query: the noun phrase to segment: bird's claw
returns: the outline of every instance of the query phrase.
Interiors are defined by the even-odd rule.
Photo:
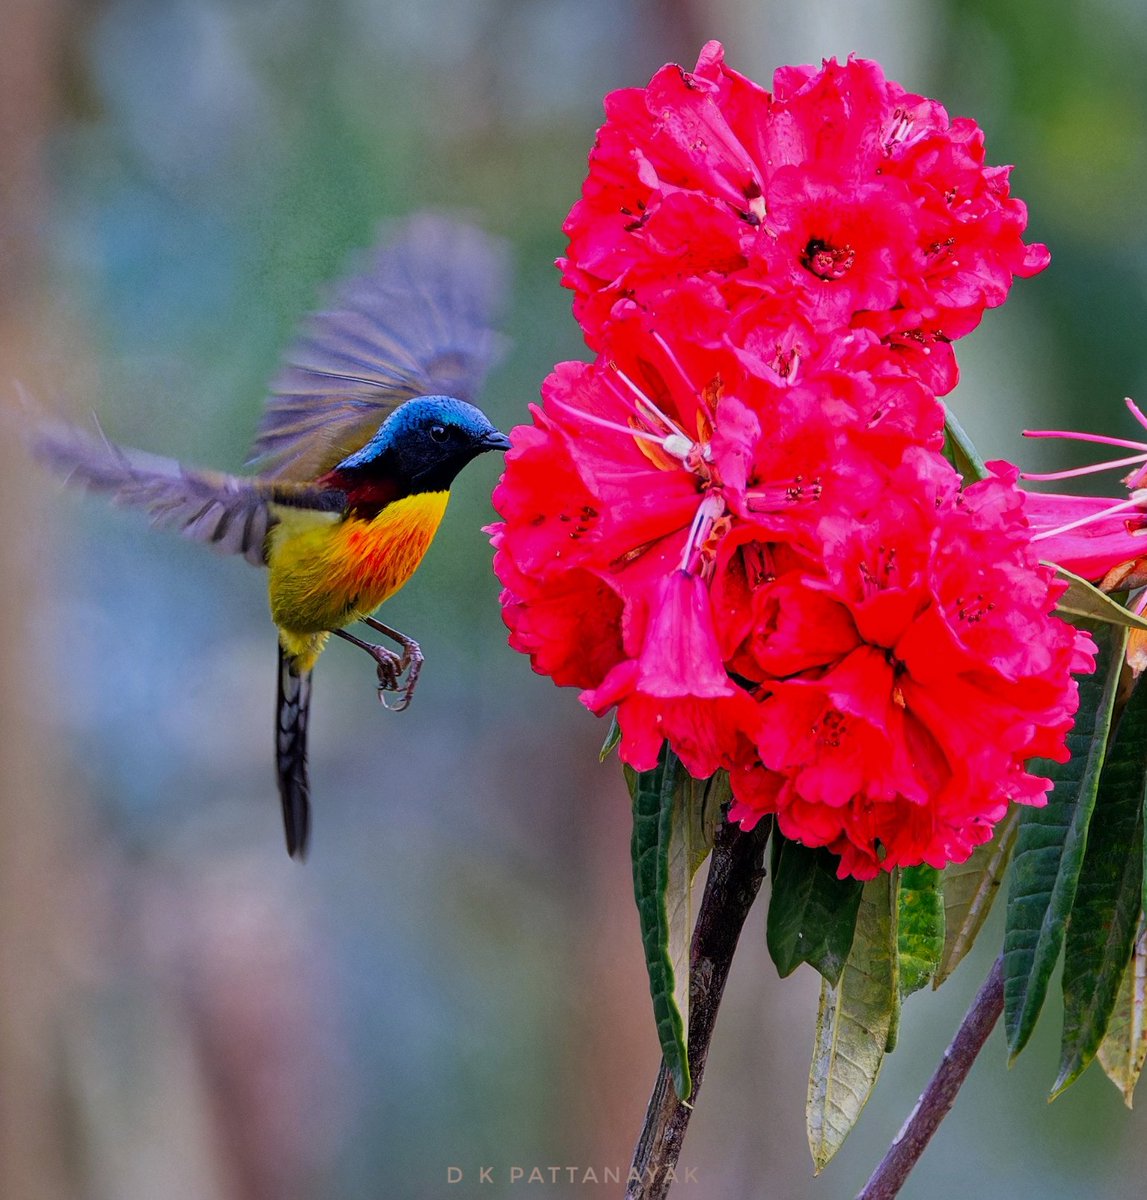
[[[378,658],[379,701],[387,711],[400,712],[409,706],[424,659],[418,644],[412,640],[405,642],[401,656],[379,648],[387,659]],[[397,702],[389,705],[386,698],[387,692],[400,692]]]
[[[379,701],[389,711],[401,711],[409,706],[424,659],[418,643],[412,639],[367,616],[364,621],[371,627],[386,635],[401,646],[401,655],[376,643],[367,642],[342,629],[331,630],[334,634],[356,646],[371,656],[377,667]],[[387,693],[397,693],[397,703],[387,703]]]
[[[377,666],[378,686],[380,694],[385,691],[397,691],[404,667],[399,655],[377,646],[375,657]]]

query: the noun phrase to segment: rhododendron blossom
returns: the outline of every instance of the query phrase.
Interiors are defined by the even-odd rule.
[[[1030,276],[1048,264],[1046,246],[1023,244],[1027,208],[1009,192],[1009,168],[986,166],[983,132],[969,119],[950,120],[943,107],[885,79],[877,62],[859,59],[777,70],[772,94],[727,67],[719,42],[706,45],[693,72],[669,64],[645,87],[615,91],[605,101],[607,120],[598,133],[583,194],[566,221],[570,250],[561,262],[564,283],[575,291],[574,312],[595,350],[619,302],[631,301],[656,312],[684,278],[703,279],[731,312],[752,298],[759,314],[786,320],[799,313],[824,335],[851,325],[871,328],[942,395],[956,383],[955,365],[948,343],[975,328],[985,308],[1004,303],[1014,275]]]
[[[1093,669],[1090,642],[1050,613],[1059,591],[1050,568],[1039,568],[1013,479],[993,478],[960,491],[957,477],[939,456],[912,450],[875,509],[840,512],[821,521],[825,562],[793,566],[760,586],[754,648],[737,660],[742,671],[754,657],[760,665],[762,729],[760,763],[735,779],[733,818],[749,824],[765,813],[776,813],[782,833],[811,845],[826,845],[841,856],[841,871],[867,879],[879,866],[961,861],[989,835],[1010,801],[1042,804],[1049,781],[1023,769],[1031,756],[1065,761],[1064,738],[1078,702],[1069,672]],[[806,668],[778,680],[768,670],[799,664],[773,657],[771,643],[789,621],[799,626],[800,638],[783,640],[798,647]],[[818,595],[814,621],[790,616],[810,592]]]
[[[1010,802],[1041,803],[1049,781],[1023,768],[1034,755],[1061,760],[1077,697],[1070,671],[1090,669],[1089,642],[1051,614],[1059,588],[1032,548],[1014,473],[960,490],[958,476],[939,452],[912,443],[910,422],[897,420],[894,390],[875,419],[837,403],[834,393],[784,389],[746,373],[732,386],[687,382],[667,346],[635,336],[592,364],[562,364],[546,382],[533,426],[516,429],[494,503],[505,519],[494,535],[512,646],[531,654],[536,668],[583,689],[582,700],[598,714],[617,706],[623,759],[639,770],[652,768],[665,738],[696,778],[730,769],[736,801],[730,816],[748,826],[774,812],[785,835],[841,855],[841,872],[869,878],[883,865],[960,861],[985,839]]]
[[[1006,168],[985,168],[979,128],[886,81],[874,62],[778,71],[773,96],[725,67],[719,45],[709,44],[693,74],[668,66],[648,86],[611,95],[584,190],[567,223],[571,250],[562,264],[594,361],[557,365],[528,424],[517,428],[493,502],[503,520],[491,529],[511,644],[598,714],[616,710],[622,759],[639,771],[653,768],[666,741],[696,779],[727,769],[735,798],[729,816],[746,828],[772,813],[786,837],[839,854],[839,873],[865,879],[898,865],[963,861],[1012,803],[1042,804],[1050,782],[1026,765],[1036,757],[1062,761],[1078,695],[1072,673],[1094,668],[1092,642],[1053,615],[1062,586],[1039,560],[1012,467],[967,488],[942,453],[944,410],[936,396],[956,379],[950,344],[1005,298],[1014,274],[1031,274],[1048,260],[1044,247],[1023,245],[1024,206],[1008,194]]]

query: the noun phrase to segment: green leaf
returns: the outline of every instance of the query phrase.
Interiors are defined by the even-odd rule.
[[[1073,904],[1103,762],[1127,635],[1126,628],[1082,622],[1096,640],[1099,650],[1095,674],[1079,679],[1080,703],[1074,726],[1066,739],[1071,758],[1065,765],[1039,760],[1034,766],[1052,778],[1054,786],[1045,808],[1027,808],[1021,817],[1012,867],[1004,945],[1005,1026],[1012,1060],[1027,1044],[1045,998],[1049,980],[1063,942],[1065,922]]]
[[[787,839],[780,833],[779,829],[774,826],[769,848],[770,854],[769,876],[775,880],[779,865],[780,856]]]
[[[886,871],[864,885],[853,944],[837,985],[822,983],[806,1110],[806,1124],[811,1153],[817,1173],[827,1165],[854,1126],[876,1082],[898,1006],[895,916],[892,879]]]
[[[599,762],[604,762],[620,743],[622,738],[622,732],[615,711],[611,717],[610,727],[599,753]]]
[[[662,748],[657,767],[640,774],[625,766],[625,774],[633,803],[634,826],[631,845],[635,895],[659,1041],[679,1098],[686,1100],[691,1091],[688,1057],[689,952],[692,929],[692,881],[711,849],[716,825],[730,794],[727,774],[722,771],[706,782],[691,779],[667,744]]]
[[[1101,773],[1094,813],[1065,940],[1063,978],[1064,1018],[1059,1075],[1052,1091],[1052,1099],[1073,1083],[1090,1063],[1105,1035],[1131,953],[1141,913],[1143,884],[1143,814],[1147,788],[1147,685],[1136,687],[1120,718]]]
[[[899,952],[899,930],[901,871],[898,867],[890,872],[890,883],[889,902],[892,920],[892,952],[894,977],[896,981],[896,994],[885,1042],[885,1054],[890,1054],[895,1050],[898,1040],[904,992],[901,986],[900,974],[901,966]]]
[[[1100,1045],[1097,1056],[1104,1072],[1121,1092],[1127,1107],[1132,1108],[1134,1091],[1147,1059],[1147,931],[1141,918],[1138,934],[1131,959],[1125,970],[1117,1000],[1104,1039]]]
[[[1147,630],[1147,619],[1133,612],[1084,579],[1063,568],[1051,563],[1045,563],[1055,569],[1058,578],[1068,583],[1067,589],[1060,598],[1056,607],[1057,614],[1067,619],[1082,619]]]
[[[688,821],[689,878],[691,882],[699,869],[711,852],[716,831],[725,808],[732,801],[732,791],[728,773],[722,770],[707,780],[698,781],[685,774],[685,781],[691,792],[691,798],[684,808],[684,814]]]
[[[673,999],[686,1034],[684,1045],[688,1046],[691,938],[693,927],[692,884],[698,870],[711,851],[717,824],[721,817],[722,807],[732,798],[727,772],[719,772],[709,780],[697,781],[680,767],[671,816],[666,897],[669,939],[668,950],[673,978]],[[685,1100],[688,1094],[677,1093]]]
[[[933,978],[939,966],[945,942],[945,912],[940,872],[932,867],[923,865],[901,869],[897,903],[897,935],[900,997],[904,998],[928,984]]]
[[[675,802],[680,777],[684,772],[676,756],[665,743],[655,769],[639,773],[626,766],[625,773],[633,803],[633,831],[631,843],[635,895],[659,1042],[679,1098],[686,1099],[691,1092],[686,1031],[688,1027],[675,997],[676,983],[671,915],[679,922],[682,908],[679,891],[682,874],[678,869],[671,880],[670,853]]]
[[[970,949],[985,921],[1001,885],[1014,845],[1020,810],[1019,806],[1013,805],[997,825],[992,839],[977,848],[965,863],[950,865],[940,874],[945,911],[944,947],[933,980],[933,987],[938,988],[948,977]]]
[[[787,977],[801,962],[808,962],[831,984],[837,983],[852,944],[863,885],[857,880],[836,878],[840,858],[823,848],[811,849],[774,833],[773,875],[766,931],[768,949],[781,977]]]
[[[988,478],[989,471],[971,440],[951,410],[946,407],[945,431],[945,453],[966,483]]]

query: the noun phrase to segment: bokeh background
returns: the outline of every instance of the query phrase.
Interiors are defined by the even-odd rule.
[[[429,659],[414,707],[399,717],[380,711],[362,656],[336,644],[320,665],[311,735],[317,833],[304,869],[284,855],[270,763],[275,649],[260,576],[40,479],[20,456],[18,387],[127,443],[231,470],[244,463],[266,381],[295,322],[383,218],[426,206],[464,209],[513,242],[518,282],[507,326],[515,347],[486,390],[486,408],[503,427],[519,421],[551,364],[582,350],[553,266],[607,89],[641,83],[666,59],[691,63],[706,38],[721,37],[733,66],[766,82],[777,65],[857,52],[986,128],[990,161],[1018,163],[1014,181],[1054,262],[960,346],[963,380],[952,401],[985,454],[1050,465],[1054,448],[1022,444],[1021,427],[1073,424],[1132,434],[1120,397],[1145,393],[1147,8],[1132,0],[384,0],[6,0],[0,3],[0,405],[0,565],[0,1195],[6,1200],[417,1200],[447,1196],[620,1195],[618,1186],[509,1183],[512,1166],[596,1171],[627,1166],[658,1059],[629,884],[627,799],[615,764],[597,765],[602,727],[506,648],[484,535],[498,463],[485,458],[461,476],[445,526],[416,581],[388,606],[388,621],[419,636]],[[870,1108],[835,1163],[813,1180],[802,1114],[818,984],[808,969],[781,983],[764,952],[763,907],[750,918],[682,1162],[698,1179],[675,1194],[715,1200],[852,1196],[905,1118],[999,945],[998,923],[939,995],[914,997]],[[1147,1136],[1096,1068],[1049,1108],[1059,1022],[1055,1011],[1011,1072],[997,1032],[951,1115],[904,1191],[905,1197],[1142,1197]]]

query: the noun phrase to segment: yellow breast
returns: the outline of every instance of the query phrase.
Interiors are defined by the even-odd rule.
[[[370,520],[284,507],[275,511],[279,521],[271,530],[268,551],[270,605],[273,619],[286,633],[313,634],[342,627],[370,613],[405,584],[420,563],[435,534],[447,506],[448,492],[419,493],[390,503]]]

